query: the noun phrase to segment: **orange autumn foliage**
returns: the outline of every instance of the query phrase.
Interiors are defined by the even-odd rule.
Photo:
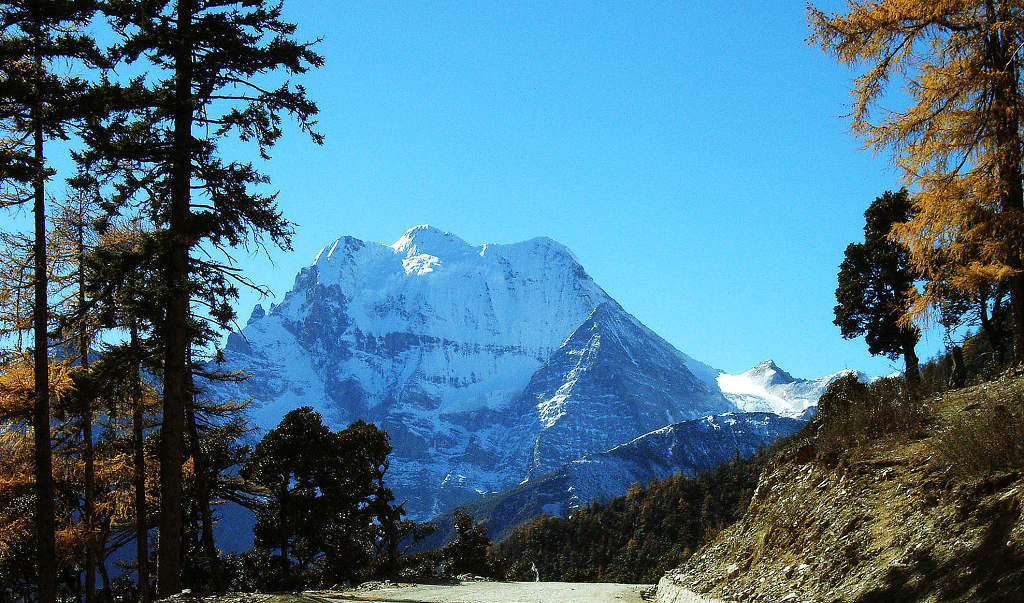
[[[1009,282],[1018,329],[1024,329],[1024,191],[1021,180],[1023,105],[1021,92],[1024,28],[1024,4],[1015,0],[852,0],[842,13],[827,13],[809,5],[810,40],[850,67],[864,68],[852,86],[851,129],[865,140],[865,146],[890,153],[912,195],[916,218],[893,227],[892,236],[911,249],[911,261],[926,281],[923,291],[910,291],[913,301],[907,320],[927,320],[952,288],[972,300],[986,283]],[[904,88],[890,95],[897,83]],[[1016,332],[1018,348],[1024,338]]]

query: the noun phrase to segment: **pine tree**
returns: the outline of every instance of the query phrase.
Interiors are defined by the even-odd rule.
[[[87,258],[94,278],[90,283],[89,293],[97,307],[100,323],[106,328],[128,333],[128,339],[117,345],[105,345],[94,370],[97,380],[104,384],[101,392],[109,407],[130,418],[132,470],[132,509],[131,516],[136,549],[136,562],[141,602],[150,601],[148,531],[150,527],[149,510],[156,498],[147,486],[147,476],[158,463],[146,455],[145,434],[151,427],[151,416],[159,417],[160,399],[142,376],[143,371],[156,375],[159,369],[158,349],[160,342],[155,333],[160,311],[147,301],[158,286],[160,275],[154,258],[156,242],[153,233],[145,231],[136,220],[126,222],[114,221],[106,224],[102,238]]]
[[[911,260],[928,283],[911,308],[911,317],[923,318],[939,303],[947,283],[973,299],[982,282],[1007,283],[1010,291],[1015,359],[1024,362],[1024,190],[1022,186],[1022,122],[1024,107],[1020,97],[1021,36],[1024,31],[1024,6],[1009,0],[995,0],[937,3],[927,0],[852,0],[845,14],[829,14],[809,6],[812,40],[847,65],[865,65],[868,69],[854,81],[852,127],[871,148],[894,151],[894,160],[912,191],[916,218],[895,227],[894,234],[911,250]],[[893,75],[905,81],[910,102],[896,105],[905,108],[877,110]]]
[[[69,125],[90,105],[82,100],[89,86],[83,79],[58,75],[55,70],[64,61],[95,63],[99,58],[91,39],[73,30],[87,22],[95,10],[93,1],[65,1],[20,0],[0,2],[0,127],[5,133],[0,149],[0,182],[4,187],[2,205],[32,203],[34,219],[34,274],[33,322],[35,377],[33,430],[35,436],[36,514],[36,543],[40,578],[39,599],[44,602],[53,601],[56,595],[56,572],[54,487],[50,437],[49,342],[46,231],[46,182],[53,172],[44,155],[45,142],[67,138]]]
[[[487,553],[492,543],[485,528],[481,525],[477,524],[473,517],[458,508],[454,515],[454,527],[456,534],[455,539],[443,548],[442,557],[449,566],[449,573],[454,576],[465,573],[485,576],[489,574],[488,560]]]
[[[909,265],[909,251],[900,243],[889,239],[888,235],[894,224],[905,223],[913,217],[913,211],[905,190],[894,193],[888,191],[876,199],[865,212],[864,242],[849,244],[839,271],[834,323],[839,326],[843,337],[847,339],[864,336],[872,355],[884,355],[893,359],[902,355],[905,360],[905,377],[910,385],[919,383],[918,360],[914,349],[921,335],[916,327],[904,325],[900,320],[909,309],[909,295],[917,274]]]
[[[295,26],[281,20],[281,4],[256,0],[161,0],[143,3],[126,0],[113,0],[105,5],[121,40],[116,49],[118,59],[130,62],[143,59],[151,65],[147,91],[138,91],[133,119],[120,119],[106,125],[110,128],[89,138],[98,157],[138,166],[138,174],[119,185],[119,205],[128,204],[133,196],[145,194],[150,219],[162,235],[160,253],[163,263],[162,317],[164,410],[161,431],[161,497],[158,578],[158,594],[165,596],[181,591],[182,517],[182,467],[186,450],[186,408],[192,400],[190,349],[201,350],[210,334],[201,324],[227,325],[234,317],[229,301],[236,295],[236,283],[250,284],[227,261],[219,262],[192,252],[200,246],[206,251],[242,245],[261,245],[266,238],[287,249],[291,229],[276,208],[274,195],[257,192],[268,181],[251,163],[224,160],[217,151],[228,134],[256,143],[262,158],[281,135],[281,116],[289,113],[318,144],[323,138],[312,130],[317,106],[306,98],[305,90],[286,81],[275,88],[265,85],[273,72],[301,73],[323,61],[308,45],[292,40]]]
[[[330,431],[311,407],[302,407],[286,414],[277,427],[267,433],[255,448],[240,474],[263,490],[263,501],[256,511],[255,546],[269,558],[269,551],[278,550],[276,580],[261,576],[273,588],[309,587],[334,583],[365,573],[375,560],[379,569],[393,567],[398,541],[405,532],[414,538],[418,535],[414,526],[399,521],[403,509],[394,505],[392,492],[382,485],[391,448],[385,432],[359,420],[338,432]],[[370,559],[370,553],[378,546],[383,547],[379,559]]]

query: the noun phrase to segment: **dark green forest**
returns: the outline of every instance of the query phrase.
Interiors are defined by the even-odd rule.
[[[531,564],[535,564],[542,580],[653,583],[668,569],[678,566],[702,544],[741,516],[748,506],[761,471],[773,454],[768,450],[764,450],[747,459],[737,458],[714,470],[695,477],[675,476],[640,487],[636,485],[624,496],[602,503],[593,503],[575,510],[566,518],[542,516],[516,529],[495,547],[495,554],[507,565],[509,579],[532,580]]]

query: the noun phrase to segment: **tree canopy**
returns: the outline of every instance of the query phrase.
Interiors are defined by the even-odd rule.
[[[865,337],[870,353],[895,359],[901,355],[905,357],[905,375],[909,383],[918,382],[918,360],[914,348],[920,337],[919,330],[900,321],[907,310],[916,275],[909,262],[909,251],[902,243],[890,240],[888,235],[894,224],[904,223],[912,217],[913,211],[905,191],[894,193],[887,191],[873,202],[865,212],[864,243],[852,243],[847,247],[838,277],[834,323],[839,327],[844,338]]]
[[[970,0],[938,3],[927,0],[852,0],[844,13],[827,13],[809,5],[812,33],[810,41],[835,55],[843,63],[867,68],[853,83],[852,128],[874,149],[890,151],[912,194],[915,219],[895,226],[894,233],[910,250],[910,259],[928,283],[910,307],[910,317],[925,319],[941,298],[947,283],[972,298],[984,282],[1009,282],[1013,318],[1015,357],[1024,360],[1024,191],[1022,187],[1022,122],[1024,106],[1020,92],[1024,6],[1012,0]],[[881,102],[895,81],[903,85],[907,96],[883,107]]]
[[[376,542],[388,535],[382,533],[392,518],[401,516],[403,510],[390,504],[393,499],[391,491],[382,485],[391,448],[386,433],[367,423],[356,421],[343,430],[334,433],[324,425],[320,415],[307,406],[288,412],[278,426],[264,436],[241,471],[241,475],[264,489],[265,497],[257,512],[255,531],[256,553],[270,559],[270,551],[276,551],[276,562],[253,578],[270,588],[308,587],[350,579],[370,564]]]

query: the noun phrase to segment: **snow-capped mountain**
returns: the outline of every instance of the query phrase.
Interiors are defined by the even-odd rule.
[[[518,525],[542,513],[561,516],[592,501],[605,500],[623,495],[633,483],[645,484],[680,472],[690,477],[714,468],[738,455],[746,457],[777,440],[797,432],[806,421],[761,412],[749,413],[729,413],[668,425],[608,450],[579,458],[551,472],[526,481],[503,492],[487,496],[466,505],[464,509],[486,526],[491,538],[501,538]],[[454,516],[449,512],[436,519],[439,529],[436,537],[425,548],[443,543]]]
[[[428,226],[417,226],[390,246],[344,237],[327,246],[297,275],[293,289],[266,313],[259,305],[241,332],[229,336],[225,352],[227,367],[253,373],[244,383],[209,385],[212,395],[254,398],[254,418],[264,430],[273,427],[288,410],[303,405],[314,406],[334,428],[360,418],[388,430],[394,450],[388,476],[391,487],[413,517],[423,518],[626,441],[668,424],[736,409],[707,378],[715,370],[682,354],[631,316],[593,281],[567,248],[546,237],[508,245],[471,245],[453,235]]]
[[[779,367],[771,360],[766,360],[747,371],[737,375],[722,372],[716,376],[716,381],[722,393],[743,412],[771,412],[783,416],[798,417],[805,416],[807,411],[818,404],[818,400],[830,384],[837,379],[848,374],[856,374],[859,380],[869,382],[870,378],[863,373],[848,369],[815,379],[805,379],[795,378]]]
[[[687,358],[667,342],[648,329],[614,302],[603,302],[566,340],[534,375],[514,405],[514,415],[520,420],[509,433],[512,438],[527,434],[530,451],[526,468],[530,475],[541,475],[594,451],[607,449],[653,429],[697,416],[728,411],[734,408],[721,394],[693,375],[687,367]],[[522,450],[522,442],[512,448]]]

